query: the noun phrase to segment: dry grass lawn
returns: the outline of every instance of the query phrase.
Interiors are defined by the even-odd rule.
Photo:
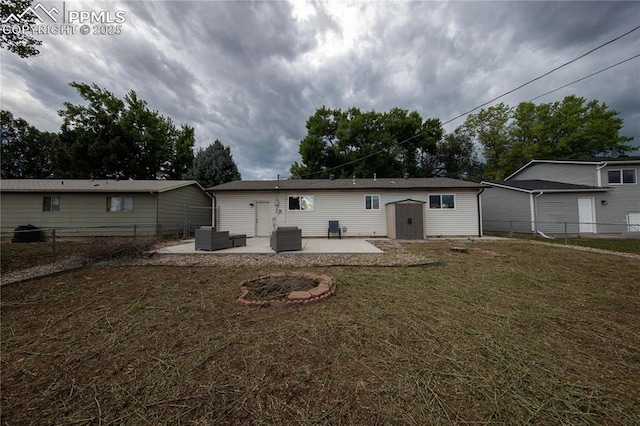
[[[332,274],[337,283],[337,296],[317,304],[288,308],[246,308],[235,303],[241,281],[265,274],[296,269],[271,268],[111,266],[83,270],[1,288],[1,408],[3,424],[245,424],[400,424],[465,423],[602,424],[640,424],[640,261],[516,241],[469,244],[469,254],[450,252],[448,242],[406,244],[408,252],[443,261],[442,267],[351,267],[313,268],[313,272]]]

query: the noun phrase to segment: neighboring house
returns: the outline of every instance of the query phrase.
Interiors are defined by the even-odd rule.
[[[2,232],[11,232],[18,226],[30,224],[42,228],[61,228],[60,235],[132,235],[135,224],[137,235],[177,234],[181,235],[203,225],[211,225],[211,198],[196,181],[115,180],[37,179],[2,179],[0,183],[0,219]]]
[[[572,235],[591,234],[640,235],[640,186],[637,181],[640,168],[640,157],[618,157],[581,160],[533,160],[500,182],[482,182],[492,187],[482,195],[483,228],[487,231],[527,233],[550,235],[568,234]]]
[[[262,181],[234,181],[210,188],[214,196],[217,229],[253,236],[268,236],[276,226],[296,226],[301,228],[303,237],[327,237],[329,220],[338,220],[344,237],[392,237],[406,239],[417,239],[436,236],[482,236],[479,206],[479,195],[484,187],[480,184],[447,178],[418,178],[406,179],[373,178],[367,179],[278,180]]]

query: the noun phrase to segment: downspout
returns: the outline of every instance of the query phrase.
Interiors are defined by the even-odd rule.
[[[158,235],[158,230],[159,210],[159,193],[151,192],[152,195],[154,195],[156,199],[155,206],[155,232],[156,238]]]
[[[535,213],[534,211],[535,217],[534,215],[535,223],[535,230],[536,234],[538,234],[547,239],[554,239],[551,237],[546,235],[538,229],[538,216],[539,216],[538,212],[538,208],[537,199],[544,194],[544,191],[540,191],[537,195],[534,196],[534,207]]]
[[[609,164],[605,162],[604,162],[599,166],[597,167],[596,172],[596,182],[598,187],[602,187],[602,179],[600,171]]]
[[[211,195],[213,200],[213,208],[212,221],[212,225],[215,231],[219,230],[218,229],[217,218],[217,199],[214,193],[212,191]]]
[[[480,189],[480,190],[477,195],[478,215],[478,221],[479,237],[483,237],[482,215],[481,202],[481,195],[485,190],[484,188]]]

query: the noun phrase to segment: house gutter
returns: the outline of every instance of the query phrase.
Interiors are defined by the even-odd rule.
[[[482,218],[481,199],[481,194],[486,190],[483,188],[481,189],[480,189],[477,195],[477,199],[478,203],[477,202],[478,210],[478,223],[479,237],[483,236]]]
[[[602,183],[601,170],[609,164],[606,162],[602,162],[596,169],[596,182],[598,187],[602,187]]]

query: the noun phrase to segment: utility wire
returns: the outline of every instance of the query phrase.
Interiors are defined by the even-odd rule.
[[[562,89],[579,82],[596,75],[617,66],[636,58],[640,57],[640,53],[631,57],[612,65],[595,72],[579,79],[550,91],[530,99],[526,102],[530,102]]]
[[[600,45],[577,57],[539,76],[524,83],[519,86],[500,95],[488,101],[442,123],[443,126],[464,116],[524,87],[551,74],[552,73],[581,59],[594,52],[640,29],[640,25],[619,36]],[[386,150],[382,149],[373,153],[358,158],[349,162],[330,168],[308,173],[304,175],[305,177],[327,172],[342,168],[379,154]],[[640,56],[639,54],[608,67],[568,84],[541,95],[530,100],[534,100],[578,82]],[[398,146],[402,145],[422,135],[422,131],[413,136],[395,144]]]
[[[640,25],[621,35],[611,40],[596,47],[572,60],[565,63],[529,81],[486,102],[472,109],[449,120],[443,123],[443,125],[447,124],[460,118],[499,99],[520,89],[570,64],[575,62],[580,59],[626,36],[639,29],[640,29]]]

